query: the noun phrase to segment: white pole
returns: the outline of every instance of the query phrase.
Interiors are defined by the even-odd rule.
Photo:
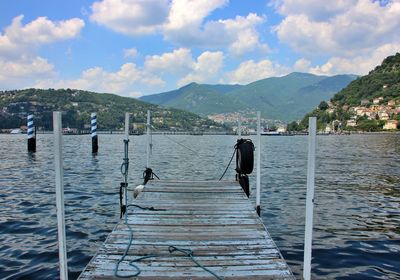
[[[261,210],[260,204],[261,186],[261,126],[260,124],[261,114],[259,110],[257,113],[257,161],[256,188],[256,210],[258,215],[260,216]]]
[[[126,208],[128,206],[127,197],[127,190],[128,184],[127,180],[128,176],[128,170],[129,162],[128,153],[129,133],[129,123],[130,115],[129,113],[125,113],[125,131],[124,150],[124,155],[125,153],[124,160],[125,165],[124,184],[124,199]],[[127,211],[125,214],[125,224],[127,224]]]
[[[147,129],[147,163],[146,167],[149,168],[150,166],[150,159],[151,147],[150,124],[150,110],[148,110],[147,113],[147,125],[146,123]]]
[[[237,133],[239,140],[241,137],[241,116],[239,114],[238,120],[238,124]]]
[[[125,139],[128,140],[129,140],[129,121],[130,115],[129,113],[125,113]]]
[[[60,280],[67,280],[68,276],[66,241],[65,225],[64,212],[64,196],[63,173],[62,146],[62,129],[61,112],[53,112],[53,119],[54,141],[55,176],[56,190],[56,201],[57,213],[58,231],[58,235],[60,270]]]
[[[309,120],[308,153],[307,181],[306,211],[305,232],[304,259],[303,276],[304,280],[311,280],[311,266],[312,244],[313,213],[314,201],[315,172],[315,161],[316,139],[316,117],[310,117]]]

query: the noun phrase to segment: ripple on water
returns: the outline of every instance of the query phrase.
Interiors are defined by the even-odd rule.
[[[352,135],[348,136],[318,137],[314,222],[313,279],[400,279],[400,227],[400,162],[399,135]],[[0,279],[58,279],[58,256],[52,142],[52,135],[38,135],[38,151],[34,156],[27,156],[23,135],[0,135],[1,142],[0,151]],[[90,150],[90,138],[86,136],[64,137],[64,162],[65,202],[69,275],[69,279],[75,279],[119,220],[118,197],[119,184],[122,179],[120,168],[123,154],[122,135],[101,135],[99,155],[93,157]],[[262,217],[276,243],[294,272],[299,278],[302,273],[307,147],[307,137],[262,137]],[[174,140],[189,146],[198,153],[191,152],[162,136],[153,135],[153,163],[155,172],[163,179],[200,179],[218,179],[230,158],[236,136],[170,136]],[[132,187],[140,183],[145,163],[145,136],[134,137],[130,150],[130,165],[129,182]],[[250,199],[254,203],[255,173],[249,175],[253,190]],[[226,173],[226,178],[234,178],[234,165]]]

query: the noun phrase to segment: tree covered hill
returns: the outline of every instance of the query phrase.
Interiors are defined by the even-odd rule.
[[[372,99],[378,97],[382,97],[387,101],[395,98],[399,98],[400,94],[400,53],[396,53],[394,56],[390,56],[383,60],[382,64],[378,66],[367,75],[359,78],[355,80],[333,97],[332,101],[339,105],[359,105],[363,99]]]
[[[331,77],[296,72],[282,77],[275,77],[264,79],[245,85],[209,85],[192,83],[176,90],[142,97],[141,100],[159,105],[182,109],[202,115],[208,115],[224,113],[261,111],[264,118],[266,118],[285,121],[300,118],[306,113],[319,104],[320,100],[328,100],[337,92],[349,84],[349,83],[357,77],[353,75],[339,75]]]
[[[65,89],[56,90],[52,89],[23,89],[25,90],[0,91],[0,128],[15,128],[26,124],[26,117],[28,112],[34,113],[35,117],[35,125],[44,129],[48,130],[52,129],[52,112],[58,110],[63,111],[63,125],[80,129],[88,128],[91,112],[97,112],[98,124],[98,129],[118,129],[123,127],[125,111],[133,114],[133,123],[146,123],[147,110],[152,110],[152,115],[153,125],[159,129],[194,130],[222,129],[221,125],[216,124],[195,114],[176,109],[164,108],[160,106],[147,103],[133,98],[123,97],[117,95],[104,93],[97,93],[79,90]]]
[[[317,123],[320,130],[328,129],[335,130],[340,129],[371,131],[378,131],[384,129],[394,129],[399,128],[400,124],[400,53],[396,53],[395,55],[385,58],[381,64],[364,76],[360,77],[353,81],[346,87],[332,97],[331,101],[327,103],[321,102],[319,106],[305,116],[299,124],[292,122],[288,127],[289,130],[303,130],[307,128],[308,124],[308,117],[313,116],[317,116]]]

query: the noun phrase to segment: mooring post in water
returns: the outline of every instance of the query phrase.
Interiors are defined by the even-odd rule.
[[[28,114],[27,119],[27,125],[28,129],[27,131],[28,143],[27,141],[28,147],[28,152],[36,152],[36,138],[34,134],[34,130],[36,135],[36,133],[33,121],[33,114]]]
[[[147,159],[146,168],[150,168],[150,156],[152,148],[151,138],[150,125],[150,110],[148,110],[147,113],[147,124],[146,122],[147,131],[146,129],[147,135]]]
[[[304,280],[311,280],[311,268],[312,246],[312,240],[313,218],[314,198],[315,176],[315,161],[316,139],[316,117],[309,117],[308,148],[308,154],[307,177],[307,184],[306,207],[305,236],[303,276]]]
[[[261,115],[260,111],[257,111],[257,159],[257,163],[256,184],[256,211],[258,215],[259,216],[260,216],[261,210],[260,202],[261,190],[261,169],[260,171],[261,165],[261,126],[260,124],[261,120]]]
[[[129,160],[128,154],[129,134],[129,121],[130,115],[129,113],[125,113],[125,130],[124,149],[124,166],[123,170],[124,180],[123,188],[124,194],[125,215],[125,224],[127,224],[127,204],[128,206],[127,200],[128,180]]]
[[[65,225],[64,210],[64,196],[63,173],[62,144],[62,116],[61,112],[53,112],[53,119],[54,141],[55,176],[56,190],[56,206],[57,212],[58,234],[59,255],[60,275],[60,280],[68,280],[68,275],[66,241]]]
[[[91,129],[92,147],[92,153],[95,154],[98,152],[98,144],[97,127],[97,116],[95,112],[91,113]]]
[[[242,138],[241,137],[241,117],[239,114],[238,119],[238,124],[237,131],[238,139]]]

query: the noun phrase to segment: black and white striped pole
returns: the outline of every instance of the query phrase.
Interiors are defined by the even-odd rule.
[[[91,113],[91,129],[92,147],[92,153],[95,154],[98,152],[98,144],[97,127],[97,117],[96,113]]]
[[[36,139],[34,133],[35,127],[34,129],[33,120],[33,114],[29,114],[27,117],[27,123],[28,131],[27,129],[28,143],[28,152],[36,152]]]

